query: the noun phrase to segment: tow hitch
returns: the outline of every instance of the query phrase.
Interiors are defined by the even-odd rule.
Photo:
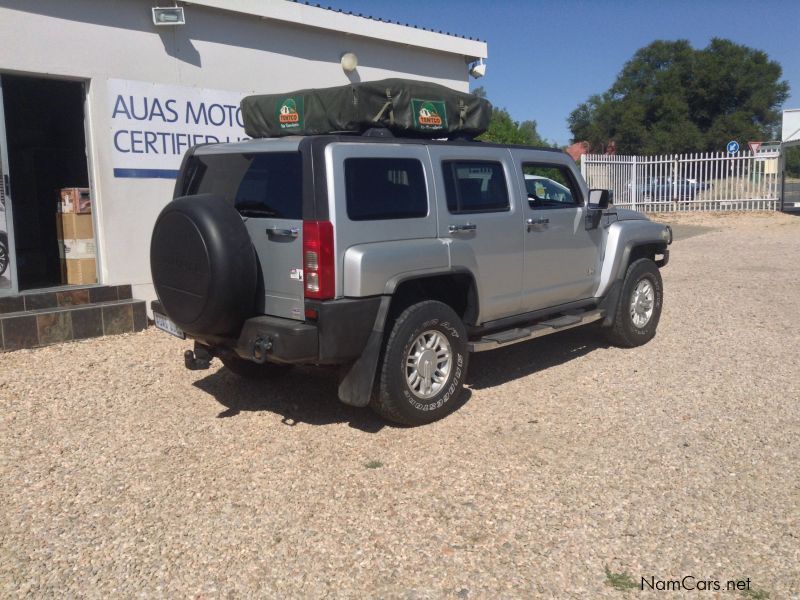
[[[209,348],[196,343],[194,350],[186,350],[184,354],[185,367],[190,370],[204,370],[210,368],[210,363],[213,357],[213,355]]]

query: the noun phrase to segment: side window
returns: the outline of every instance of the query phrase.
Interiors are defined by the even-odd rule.
[[[448,209],[451,214],[509,211],[510,207],[509,198],[505,175],[502,165],[496,162],[468,161],[443,161],[442,165]]]
[[[523,167],[524,180],[530,208],[572,208],[580,205],[580,193],[567,167],[563,166],[525,163]]]
[[[416,159],[390,158],[349,158],[344,161],[347,215],[353,221],[417,218],[428,216],[428,201],[424,174],[421,162]]]

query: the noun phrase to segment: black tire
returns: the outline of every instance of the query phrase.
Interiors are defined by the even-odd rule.
[[[0,275],[3,275],[7,268],[9,263],[9,258],[8,241],[6,233],[0,233]]]
[[[219,358],[223,364],[229,371],[242,378],[256,380],[266,380],[273,379],[284,376],[291,370],[293,365],[269,363],[260,364],[237,357]]]
[[[417,425],[429,423],[442,418],[459,406],[458,399],[462,392],[468,366],[468,358],[466,330],[458,315],[446,304],[431,300],[415,304],[404,310],[395,321],[385,346],[380,367],[378,385],[370,405],[375,412],[388,420],[405,425]],[[409,384],[406,372],[406,360],[412,347],[420,336],[429,331],[439,333],[444,337],[449,345],[451,358],[449,371],[438,392],[428,398],[419,397]]]
[[[607,338],[613,345],[624,347],[633,347],[640,346],[648,342],[655,336],[663,305],[663,285],[659,270],[653,259],[641,258],[629,264],[615,311],[613,324],[608,328],[604,330]],[[630,309],[637,286],[644,280],[649,281],[653,291],[652,313],[648,321],[642,326],[637,326],[634,322]]]

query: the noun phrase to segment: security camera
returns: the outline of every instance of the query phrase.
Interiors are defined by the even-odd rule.
[[[477,79],[483,77],[486,72],[486,65],[481,58],[480,61],[474,64],[471,68],[469,72],[473,77]]]

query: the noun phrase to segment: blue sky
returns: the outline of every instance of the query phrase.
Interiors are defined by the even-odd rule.
[[[790,83],[790,97],[783,108],[800,108],[800,0],[640,0],[553,0],[549,1],[469,0],[320,0],[321,5],[479,38],[488,41],[487,76],[470,85],[483,85],[492,103],[509,110],[515,120],[537,120],[539,133],[551,141],[566,145],[571,137],[565,120],[569,113],[592,94],[607,90],[625,63],[635,51],[656,39],[688,39],[696,49],[705,47],[712,37],[722,37],[764,51],[783,66],[783,79]]]

